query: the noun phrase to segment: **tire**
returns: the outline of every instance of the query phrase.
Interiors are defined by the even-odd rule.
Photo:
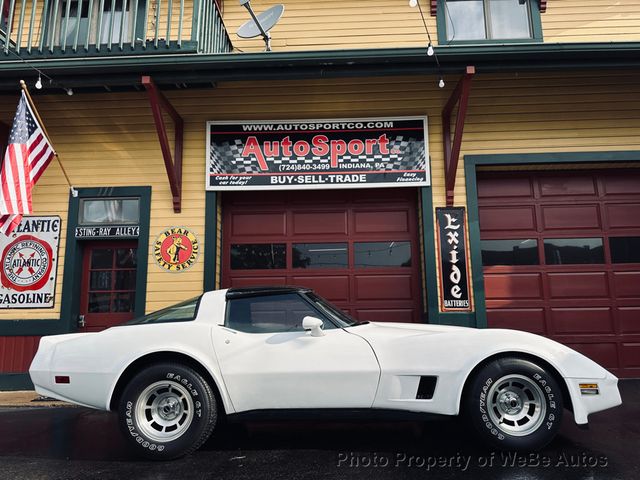
[[[118,422],[128,442],[140,456],[154,460],[167,460],[174,459],[193,452],[207,440],[216,424],[217,414],[216,400],[210,386],[202,376],[192,369],[183,365],[170,363],[159,363],[146,368],[133,377],[124,390],[119,402],[118,415]]]
[[[491,362],[481,368],[471,380],[465,400],[465,413],[479,435],[485,441],[504,450],[537,450],[548,444],[555,436],[561,425],[563,410],[563,402],[562,391],[552,374],[539,365],[531,361],[518,358],[502,358]]]

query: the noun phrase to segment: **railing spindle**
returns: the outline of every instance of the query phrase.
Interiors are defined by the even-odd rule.
[[[111,52],[113,37],[114,18],[115,14],[115,0],[111,0],[111,9],[109,23],[109,30],[108,35],[107,50]]]
[[[146,50],[147,38],[147,33],[148,17],[150,5],[150,0],[146,0],[145,3],[145,11],[143,27],[142,34],[142,48]]]
[[[49,5],[49,0],[45,0],[41,16],[40,25],[40,38],[38,48],[39,53],[43,53],[44,48],[46,40],[45,35],[46,26],[48,21],[46,12],[48,11]]]
[[[98,29],[97,34],[96,45],[99,52],[102,46],[102,39],[104,24],[103,26],[104,14],[104,0],[100,0],[100,3],[98,15]]]
[[[165,40],[166,38],[166,48],[170,48],[170,38],[172,15],[172,6],[173,0],[168,0],[168,5],[167,12],[168,10],[167,19],[167,26]]]
[[[17,53],[19,53],[21,48],[24,19],[26,11],[26,0],[21,0],[21,10],[17,36],[15,44],[17,44],[15,48]]]
[[[82,18],[82,4],[83,0],[78,0],[77,4],[76,27],[76,31],[75,33],[73,47],[72,46],[73,52],[77,52],[77,46],[79,38],[81,18]],[[91,0],[87,1],[91,2]]]
[[[120,35],[119,46],[121,52],[123,49],[125,30],[125,18],[127,15],[127,0],[122,0],[122,13],[120,25]]]
[[[87,0],[89,1],[88,6],[88,22],[87,31],[84,44],[85,51],[88,51],[89,47],[90,38],[92,30],[93,16],[93,8],[95,1],[96,0]]]
[[[33,35],[35,21],[35,17],[37,8],[37,0],[32,0],[31,15],[30,19],[29,32],[27,42],[27,50],[29,54],[32,52]]]
[[[13,26],[13,20],[15,5],[15,0],[10,0],[8,16],[7,21],[7,30],[5,33],[5,53],[8,54],[11,41],[11,34]]]
[[[66,46],[68,31],[68,21],[69,21],[71,1],[70,0],[66,0],[65,18],[63,32],[63,35],[61,31],[61,49],[63,52],[66,50]]]
[[[131,37],[131,48],[133,51],[136,47],[137,38],[136,35],[137,22],[139,3],[138,5],[138,0],[134,0],[134,2],[132,6],[133,12],[132,26]]]
[[[184,0],[180,0],[180,9],[179,20],[178,35],[177,44],[179,48],[182,46],[182,36],[184,17]]]
[[[158,48],[159,32],[159,22],[161,6],[161,0],[157,0],[156,6],[155,19],[155,21],[154,46],[156,48]]]

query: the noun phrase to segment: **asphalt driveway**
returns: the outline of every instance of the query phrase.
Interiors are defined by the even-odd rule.
[[[128,478],[144,479],[207,478],[230,479],[309,479],[316,478],[409,479],[413,478],[536,479],[640,479],[640,380],[625,380],[620,383],[623,401],[622,407],[592,415],[589,430],[578,429],[567,411],[559,437],[543,451],[520,454],[504,453],[479,445],[465,426],[455,419],[416,423],[316,422],[232,424],[217,432],[199,451],[188,457],[170,462],[142,462],[127,451],[112,414],[75,407],[0,408],[0,479],[47,478],[64,479],[111,478],[120,480]]]

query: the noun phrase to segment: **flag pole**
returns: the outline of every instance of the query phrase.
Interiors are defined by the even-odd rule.
[[[54,155],[58,161],[59,165],[66,180],[70,188],[73,197],[76,197],[78,192],[72,185],[69,178],[67,173],[62,163],[58,154],[53,147],[50,137],[33,101],[31,97],[26,84],[24,80],[20,80],[20,85],[22,89],[25,93],[32,110],[36,117],[46,137],[54,152]]]

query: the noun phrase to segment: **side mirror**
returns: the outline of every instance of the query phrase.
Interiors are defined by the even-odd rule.
[[[324,331],[322,330],[323,326],[323,321],[317,317],[307,316],[303,318],[302,326],[305,331],[310,330],[311,336],[316,337],[320,337],[325,335]]]

